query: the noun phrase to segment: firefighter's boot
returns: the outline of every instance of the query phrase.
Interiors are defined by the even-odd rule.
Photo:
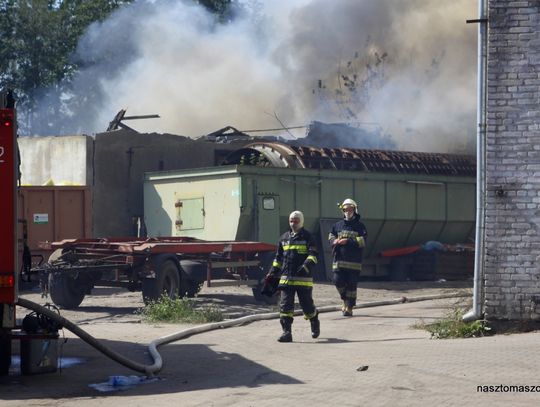
[[[353,315],[353,307],[351,306],[346,306],[344,310],[343,311],[343,316],[350,317],[354,316]]]
[[[310,319],[311,330],[311,334],[312,338],[318,338],[320,334],[320,322],[318,318],[318,311],[317,313],[314,317]]]
[[[289,317],[284,317],[286,318],[280,318],[280,321],[283,331],[282,335],[278,338],[279,343],[280,342],[292,342],[292,331],[291,333],[293,319]]]

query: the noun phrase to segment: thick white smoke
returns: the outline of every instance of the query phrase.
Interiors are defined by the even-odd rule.
[[[118,110],[127,107],[129,115],[158,113],[162,118],[126,123],[142,132],[165,132],[196,137],[230,125],[242,130],[280,127],[278,120],[289,126],[308,124],[312,120],[331,122],[369,122],[393,138],[399,149],[422,151],[472,151],[475,130],[476,88],[476,27],[465,23],[466,18],[475,18],[475,2],[467,0],[245,0],[250,13],[228,25],[216,25],[204,9],[179,1],[140,1],[118,11],[104,22],[92,25],[78,47],[78,55],[89,66],[77,77],[75,93],[93,91],[103,95],[99,104],[86,111],[93,121],[81,122],[80,132],[102,132]]]

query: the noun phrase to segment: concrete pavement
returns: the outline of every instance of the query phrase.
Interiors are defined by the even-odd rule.
[[[321,314],[321,337],[315,340],[311,338],[307,321],[297,316],[293,325],[294,343],[284,344],[276,342],[280,329],[278,320],[259,321],[248,325],[202,333],[159,348],[165,364],[157,382],[140,385],[124,391],[102,393],[90,388],[88,384],[106,381],[109,375],[128,375],[134,373],[106,358],[78,338],[71,337],[63,347],[63,356],[83,358],[83,363],[63,370],[59,373],[34,376],[21,376],[16,373],[0,380],[0,398],[2,406],[80,406],[84,405],[117,406],[307,406],[416,406],[420,405],[535,406],[540,404],[540,381],[537,377],[540,365],[540,356],[537,351],[540,336],[537,332],[470,339],[432,340],[426,331],[413,328],[420,321],[432,321],[445,315],[453,306],[454,300],[444,299],[400,304],[355,310],[354,318],[344,318],[337,311]],[[183,328],[177,325],[117,324],[105,323],[83,327],[114,349],[141,362],[148,361],[144,344]],[[535,393],[508,386],[538,386]],[[494,386],[492,392],[479,392],[476,386]]]

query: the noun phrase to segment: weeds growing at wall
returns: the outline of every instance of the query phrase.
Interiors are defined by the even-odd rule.
[[[484,320],[479,320],[471,322],[464,322],[462,318],[464,314],[464,310],[460,308],[454,308],[442,319],[434,323],[428,323],[421,322],[414,325],[415,328],[424,329],[430,332],[432,339],[468,338],[487,336],[491,334],[491,329]]]
[[[186,298],[176,298],[172,299],[165,295],[158,300],[150,302],[141,312],[144,319],[149,322],[188,323],[199,323],[218,322],[224,319],[221,310],[215,306],[204,306],[196,309],[194,301]]]

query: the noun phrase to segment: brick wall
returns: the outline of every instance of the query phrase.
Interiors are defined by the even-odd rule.
[[[536,306],[536,302],[540,302],[540,97],[540,0],[517,1],[505,0],[489,0],[487,98],[487,162],[486,243],[484,296],[485,314],[488,319],[513,320],[538,320],[540,316],[540,305]]]

